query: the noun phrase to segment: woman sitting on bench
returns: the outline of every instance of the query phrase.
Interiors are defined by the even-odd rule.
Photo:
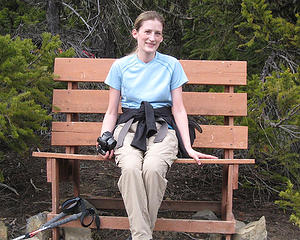
[[[188,120],[182,97],[182,87],[188,80],[179,61],[173,57],[156,52],[163,39],[164,18],[155,11],[149,11],[141,14],[136,19],[132,35],[137,40],[137,47],[135,52],[114,62],[105,81],[110,86],[109,103],[103,122],[101,134],[106,140],[111,132],[117,141],[117,146],[112,150],[106,152],[104,157],[109,160],[114,154],[117,166],[121,168],[121,176],[118,183],[129,219],[131,235],[128,239],[139,240],[147,240],[152,239],[152,234],[157,217],[158,210],[161,204],[167,184],[166,173],[176,159],[178,152],[185,157],[192,157],[200,166],[202,158],[217,158],[195,151],[192,147],[189,132]],[[123,112],[118,119],[118,110],[120,100]]]

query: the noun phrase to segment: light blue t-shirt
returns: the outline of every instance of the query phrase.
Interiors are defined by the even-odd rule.
[[[167,106],[172,106],[171,91],[185,84],[188,80],[181,65],[177,59],[168,55],[157,52],[153,60],[147,63],[142,62],[137,56],[136,54],[132,54],[119,59],[114,62],[105,81],[106,84],[115,89],[121,91],[121,106],[127,108],[139,108],[142,101],[146,101],[150,103],[153,108],[157,108]]]

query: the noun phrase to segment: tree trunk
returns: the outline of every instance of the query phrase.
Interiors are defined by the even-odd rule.
[[[60,31],[59,24],[60,21],[59,16],[60,5],[60,0],[48,0],[47,3],[47,12],[46,17],[47,19],[48,31],[53,35],[59,34],[59,29]]]

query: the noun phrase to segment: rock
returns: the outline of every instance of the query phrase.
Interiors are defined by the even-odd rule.
[[[92,240],[92,236],[91,229],[87,228],[81,228],[83,227],[77,228],[65,227],[61,229],[61,233],[64,235],[64,239],[67,240]],[[48,212],[43,212],[31,217],[27,220],[26,232],[31,232],[36,230],[40,228],[43,224],[47,222],[47,216]],[[37,234],[34,238],[30,238],[33,240],[47,240],[51,239],[52,232],[51,230],[47,230]],[[0,240],[2,240],[1,238],[0,236]]]
[[[201,210],[203,211],[199,211],[192,216],[193,219],[202,220],[218,220],[217,215],[216,217],[215,213],[210,210]]]
[[[7,240],[7,227],[6,227],[4,222],[2,221],[0,221],[0,240]]]
[[[267,235],[265,218],[263,215],[258,221],[252,222],[239,229],[237,229],[237,233],[233,235],[233,240],[267,240]]]
[[[199,211],[192,216],[193,219],[202,220],[218,220],[218,219],[214,212],[210,210],[201,210],[203,211]],[[208,240],[221,240],[222,238],[221,234],[209,234]]]
[[[209,236],[207,240],[222,240],[222,235],[220,234],[209,234]]]
[[[220,234],[209,234],[209,238],[208,236],[207,240],[222,240],[222,235]],[[238,230],[242,228],[247,225],[243,222],[236,220],[236,228],[235,226],[236,231],[240,231]]]
[[[89,228],[81,228],[83,227],[77,228],[65,227],[64,230],[64,234],[65,238],[63,239],[68,240],[92,240],[92,236],[91,229]]]
[[[44,212],[40,213],[27,219],[26,232],[31,232],[36,230],[40,228],[41,226],[42,225],[47,222],[47,216],[48,212]],[[51,236],[51,232],[50,230],[46,230],[46,231],[41,232],[36,235],[36,239],[41,240],[48,240]]]
[[[236,224],[235,229],[237,233],[241,228],[242,228],[246,226],[247,225],[243,222],[238,220],[236,220]]]

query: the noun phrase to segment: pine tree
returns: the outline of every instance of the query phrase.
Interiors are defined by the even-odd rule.
[[[270,76],[274,70],[277,71],[281,71],[281,67],[288,67],[294,73],[296,72],[299,65],[300,29],[300,14],[294,14],[297,21],[295,24],[281,17],[274,17],[273,14],[265,0],[243,0],[242,5],[242,10],[241,12],[244,19],[241,23],[236,26],[237,31],[236,32],[244,42],[238,46],[240,49],[248,52],[249,60],[248,58],[250,64],[256,73],[261,72],[261,81],[265,81],[265,77]]]
[[[47,129],[48,125],[47,123],[50,119],[49,113],[52,91],[54,84],[52,76],[54,56],[70,56],[74,53],[70,50],[61,54],[58,51],[61,44],[58,36],[54,37],[46,33],[43,36],[43,42],[40,48],[34,45],[30,39],[21,40],[20,38],[13,39],[8,35],[4,36],[0,36],[0,122],[0,136],[1,156],[10,151],[15,151],[21,154],[28,149],[31,144],[38,143],[39,137],[39,132]]]
[[[237,1],[207,0],[203,1],[195,0],[191,0],[189,14],[191,20],[185,20],[184,37],[185,43],[184,47],[190,56],[190,58],[212,60],[221,60],[226,59],[237,60],[242,59],[242,53],[237,53],[237,48],[239,39],[235,33],[235,25],[239,23],[242,19],[240,12],[241,10],[241,1]]]
[[[43,26],[44,19],[46,13],[44,9],[40,7],[40,4],[37,4],[35,0],[30,1],[10,0],[9,1],[5,0],[0,0],[0,35],[10,34],[12,36],[19,35],[17,36],[22,36],[26,35],[28,37],[32,37],[38,33],[47,30]]]
[[[294,199],[299,199],[300,179],[300,134],[300,114],[299,58],[300,52],[300,15],[296,14],[291,19],[291,13],[282,15],[289,15],[286,19],[280,16],[275,16],[271,10],[267,2],[263,0],[243,0],[242,5],[242,14],[245,20],[236,26],[237,33],[243,41],[239,48],[249,52],[250,62],[258,73],[251,75],[248,83],[249,103],[249,115],[247,119],[247,124],[249,128],[250,149],[249,153],[259,161],[260,173],[265,176],[274,181],[284,182],[289,181],[294,184],[295,190],[291,191],[291,184],[284,192],[281,184],[277,183],[275,187],[281,192],[279,196],[285,199],[280,202],[282,206],[290,206],[295,210],[299,205]],[[291,220],[298,225],[300,216],[297,209],[291,216]]]

